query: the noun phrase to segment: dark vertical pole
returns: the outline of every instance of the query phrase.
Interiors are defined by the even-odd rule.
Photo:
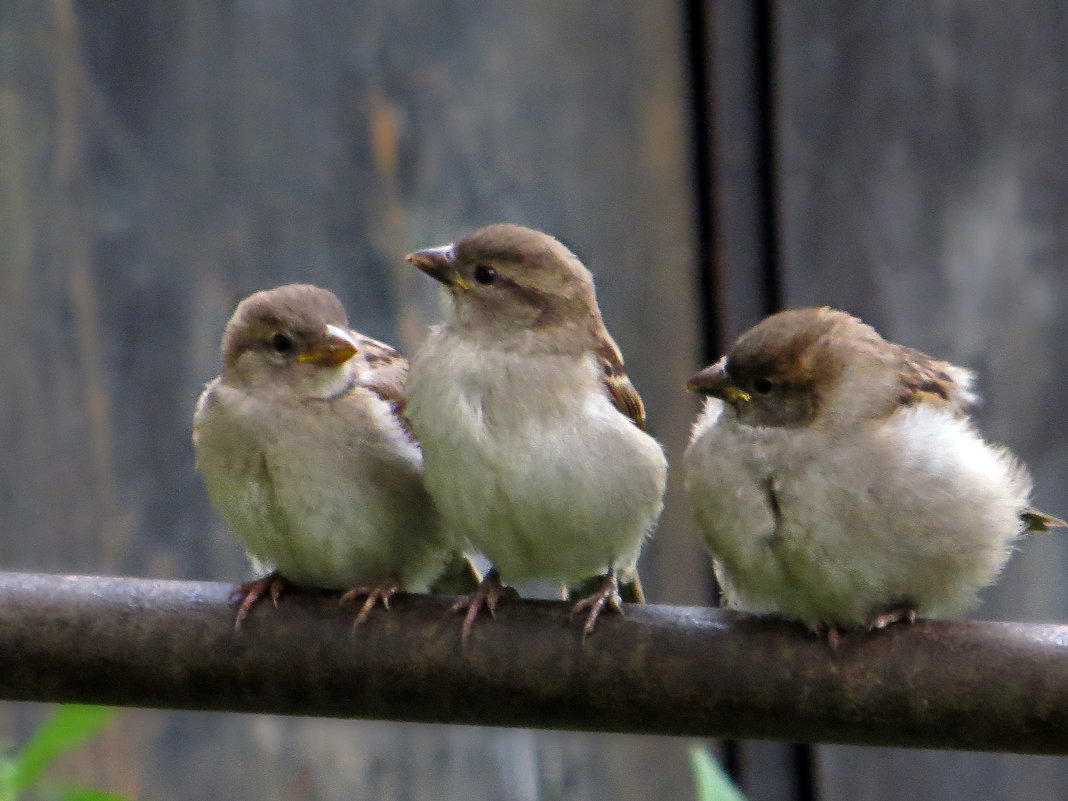
[[[696,201],[699,285],[702,297],[704,360],[714,361],[741,331],[783,306],[778,187],[775,5],[772,0],[687,0],[686,6],[692,97],[694,186]],[[727,741],[723,744],[725,768],[753,797],[787,794],[798,801],[813,801],[817,797],[812,749],[805,745],[754,744]],[[766,773],[778,773],[776,780],[766,781]]]
[[[778,203],[774,5],[768,0],[687,0],[693,80],[695,164],[703,261],[706,322],[711,330],[714,347],[708,357],[717,357],[736,335],[782,305]]]
[[[757,93],[755,98],[757,119],[755,127],[759,189],[759,226],[764,245],[762,251],[762,272],[764,284],[765,312],[770,313],[781,309],[784,301],[782,290],[778,209],[778,178],[776,86],[776,41],[774,0],[757,0],[753,4],[754,37],[753,42],[753,68]]]
[[[770,313],[781,309],[784,304],[780,239],[777,130],[777,37],[774,0],[755,0],[755,69],[757,77],[759,116],[759,162],[761,193],[761,229],[765,244],[763,269],[766,311]],[[817,792],[814,748],[808,744],[795,744],[790,747],[795,772],[798,801],[816,801]]]
[[[711,11],[707,0],[685,0],[687,42],[690,78],[693,179],[696,225],[698,285],[701,296],[700,310],[703,330],[702,344],[704,361],[714,360],[726,345],[723,324],[721,261],[717,257],[718,248],[715,209],[716,204],[715,169],[713,66]]]
[[[707,363],[716,360],[725,347],[727,334],[723,307],[722,263],[719,258],[716,226],[715,151],[714,136],[713,49],[711,15],[708,0],[685,0],[685,11],[690,83],[693,178],[696,230],[696,267],[700,300],[702,361]],[[741,779],[740,753],[737,740],[721,741],[722,760],[726,771],[736,783]],[[718,603],[719,594],[714,577],[709,573],[710,602]]]

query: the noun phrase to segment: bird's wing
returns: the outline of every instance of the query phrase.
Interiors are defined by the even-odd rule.
[[[898,375],[902,391],[899,395],[900,405],[913,405],[921,403],[931,403],[949,406],[962,415],[966,413],[978,398],[972,388],[974,372],[945,361],[934,359],[917,350],[903,346],[896,346],[896,354],[900,357]]]
[[[352,332],[357,344],[357,354],[353,357],[357,362],[357,385],[370,390],[390,404],[396,417],[411,439],[415,439],[405,412],[407,399],[404,388],[408,372],[408,361],[391,346],[356,332]]]
[[[646,430],[646,419],[644,405],[640,396],[625,372],[622,357],[617,345],[606,331],[594,351],[601,374],[602,383],[615,407],[629,418],[642,430]]]
[[[360,386],[370,389],[388,402],[403,404],[406,400],[404,388],[408,370],[408,361],[389,345],[352,331],[357,345],[357,354],[353,357],[356,362],[358,382]]]
[[[919,351],[903,346],[898,346],[904,367],[898,372],[903,390],[900,395],[901,405],[912,405],[923,403],[947,405],[960,415],[964,415],[978,398],[972,388],[974,377],[973,372],[947,362],[934,359]],[[1045,532],[1052,528],[1068,526],[1065,520],[1028,506],[1019,513],[1024,533]]]

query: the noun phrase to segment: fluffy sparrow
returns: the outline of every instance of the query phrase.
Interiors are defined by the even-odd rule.
[[[584,632],[591,633],[605,604],[621,612],[618,581],[635,581],[634,599],[641,600],[634,567],[643,543],[661,513],[667,465],[660,445],[646,433],[643,403],[624,372],[621,354],[605,327],[595,297],[592,275],[569,249],[548,234],[506,223],[483,227],[458,243],[410,254],[407,260],[443,284],[449,300],[446,322],[433,331],[411,361],[409,416],[426,454],[426,483],[441,513],[445,528],[484,555],[493,565],[477,592],[457,605],[467,612],[463,628],[465,638],[483,604],[492,612],[504,589],[501,582],[544,578],[571,584],[599,575],[598,590],[575,605],[574,612],[588,610]]]
[[[367,596],[356,621],[362,621],[378,601],[388,608],[388,599],[398,587],[424,584],[436,574],[444,561],[436,512],[422,482],[422,456],[403,414],[406,361],[390,347],[348,329],[345,311],[333,293],[311,285],[289,285],[253,294],[239,304],[222,337],[223,373],[207,385],[196,406],[192,438],[209,497],[247,550],[256,568],[270,570],[267,576],[241,586],[238,626],[258,599],[269,592],[275,602],[286,583],[330,589],[348,589],[342,600]]]
[[[977,602],[977,592],[995,580],[1020,533],[1065,524],[1028,507],[1031,480],[1025,468],[1006,449],[986,443],[976,431],[967,413],[974,400],[972,372],[881,338],[874,329],[846,313],[824,307],[786,311],[771,316],[741,336],[724,359],[692,376],[688,388],[710,397],[696,423],[684,462],[685,482],[712,555],[725,598],[731,607],[758,613],[776,612],[836,638],[839,628],[879,628],[918,615],[959,617]]]

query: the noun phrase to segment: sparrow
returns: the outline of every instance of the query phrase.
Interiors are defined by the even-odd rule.
[[[620,584],[629,583],[632,600],[642,600],[635,563],[662,510],[667,465],[661,446],[647,433],[643,401],[626,375],[620,351],[606,329],[596,299],[592,275],[569,249],[548,234],[512,224],[495,224],[479,229],[457,243],[408,254],[407,260],[445,286],[446,321],[434,329],[412,358],[408,413],[425,453],[425,480],[448,532],[492,563],[478,590],[456,605],[466,613],[462,631],[465,641],[482,606],[492,612],[507,590],[502,583],[546,578],[569,586],[597,576],[597,589],[574,605],[573,614],[587,610],[584,635],[591,634],[605,605],[622,613]]]
[[[976,605],[978,591],[994,582],[1021,533],[1065,524],[1028,506],[1032,482],[1026,469],[1005,448],[984,442],[968,415],[976,400],[973,372],[883,339],[873,328],[845,312],[823,307],[791,310],[772,315],[741,336],[722,360],[690,377],[688,388],[709,397],[696,422],[684,460],[684,482],[711,554],[727,605],[744,611],[779,614],[827,634],[834,645],[840,629],[877,629],[918,616],[958,617]]]
[[[258,599],[269,593],[275,603],[286,584],[345,590],[342,600],[367,597],[355,621],[362,622],[378,602],[388,609],[390,596],[402,586],[424,586],[444,564],[444,552],[436,510],[422,482],[423,458],[404,413],[407,363],[393,348],[349,329],[345,311],[335,295],[314,285],[293,284],[255,293],[239,303],[222,336],[223,373],[207,384],[197,404],[192,428],[196,460],[210,498],[248,552],[254,568],[268,574],[237,588],[241,599],[235,624],[238,628]]]

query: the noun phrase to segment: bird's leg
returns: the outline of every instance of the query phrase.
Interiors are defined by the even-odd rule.
[[[572,608],[571,614],[572,616],[588,608],[589,612],[583,630],[583,637],[589,636],[594,631],[598,617],[606,604],[617,612],[622,615],[623,610],[616,577],[616,572],[613,567],[605,575],[599,589],[592,594],[576,602]]]
[[[482,580],[476,590],[469,595],[460,599],[453,604],[450,611],[457,612],[464,612],[465,616],[462,628],[462,641],[466,642],[480,609],[484,606],[493,617],[498,602],[504,597],[517,595],[514,589],[502,585],[498,571],[494,568],[490,570]]]
[[[824,621],[820,621],[813,623],[806,623],[802,624],[812,636],[825,641],[832,651],[836,651],[839,645],[842,632],[835,623]]]
[[[827,642],[832,651],[836,651],[839,646],[841,634],[839,629],[835,625],[828,624],[825,630],[825,634]]]
[[[461,551],[454,551],[439,577],[430,586],[428,591],[432,594],[455,595],[465,595],[475,591],[483,578],[469,557]]]
[[[289,586],[290,582],[276,570],[261,578],[242,583],[233,590],[232,595],[233,600],[241,599],[235,619],[235,631],[239,631],[242,623],[248,616],[253,606],[265,595],[269,595],[273,604],[277,608],[279,599],[283,591]]]
[[[916,620],[918,611],[915,605],[909,604],[902,604],[902,605],[888,609],[874,616],[869,623],[869,629],[874,630],[883,629],[897,622],[912,623]]]
[[[632,571],[631,577],[626,580],[618,579],[617,589],[622,603],[645,604],[644,592],[637,571]],[[575,597],[582,598],[600,590],[605,577],[598,575],[585,580],[578,584],[572,586],[565,584],[561,584],[561,600],[568,601]]]
[[[389,610],[389,602],[391,597],[402,585],[399,574],[394,572],[384,579],[348,589],[339,599],[339,604],[344,604],[361,596],[367,596],[353,623],[353,629],[365,621],[376,604],[380,602],[385,609]]]

